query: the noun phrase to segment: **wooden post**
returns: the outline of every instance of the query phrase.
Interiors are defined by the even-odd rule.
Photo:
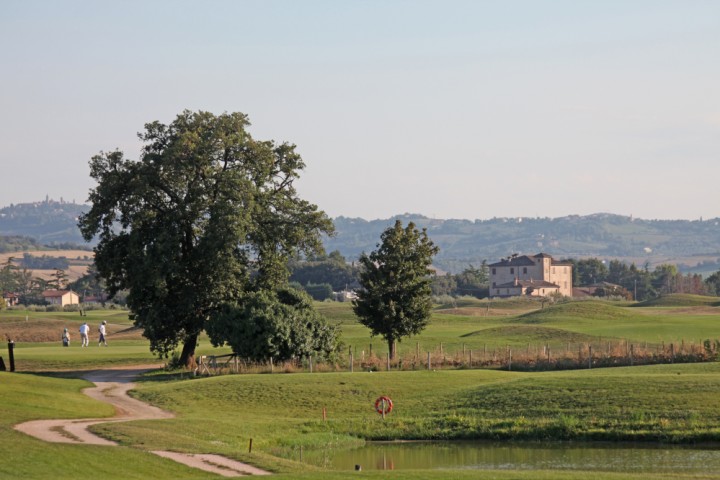
[[[431,354],[428,350],[427,355],[427,369],[430,370],[431,370]]]
[[[510,348],[508,346],[508,371],[511,371],[512,359],[512,352]]]
[[[388,352],[386,357],[387,365],[387,371],[390,371],[390,353]]]
[[[248,453],[251,453],[252,451],[253,440],[251,437],[249,441],[249,446]]]
[[[472,353],[472,349],[470,349],[469,352],[469,367],[472,368],[473,364]]]
[[[632,343],[630,346],[629,352],[629,356],[630,366],[633,366],[634,361],[633,363],[634,346]]]
[[[589,348],[588,364],[588,368],[591,369],[592,367],[592,345],[590,345]]]
[[[309,356],[309,363],[308,361],[309,367],[309,373],[313,373],[313,360],[312,356]]]
[[[349,355],[350,372],[352,373],[353,371],[354,366],[353,355],[351,351]]]
[[[8,342],[8,348],[9,360],[10,372],[14,372],[15,370],[14,349],[14,341],[9,339]]]
[[[274,370],[273,359],[274,358],[270,357],[270,364],[271,372],[272,374]]]
[[[322,416],[324,423],[327,420],[326,407],[323,407],[322,412]]]

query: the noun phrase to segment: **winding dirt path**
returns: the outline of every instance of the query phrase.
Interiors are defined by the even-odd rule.
[[[47,442],[117,446],[117,443],[94,434],[87,430],[89,426],[101,423],[110,423],[137,420],[160,419],[173,418],[173,414],[130,397],[127,392],[135,386],[133,380],[139,375],[153,368],[128,367],[88,372],[83,377],[96,385],[83,390],[83,393],[97,400],[109,403],[115,407],[116,414],[113,418],[79,419],[35,420],[15,425],[14,429]],[[219,455],[209,454],[189,454],[166,451],[151,451],[157,455],[199,469],[228,477],[234,477],[246,475],[268,475],[270,472]]]

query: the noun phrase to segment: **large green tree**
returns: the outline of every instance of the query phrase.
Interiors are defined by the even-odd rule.
[[[182,342],[181,362],[192,365],[198,336],[221,305],[238,301],[250,292],[273,290],[288,280],[287,260],[303,252],[311,254],[322,250],[321,233],[332,233],[333,226],[328,217],[314,205],[298,197],[293,185],[304,165],[293,144],[254,140],[247,130],[249,119],[242,113],[216,115],[206,112],[183,111],[171,124],[149,123],[139,137],[144,144],[139,161],[127,160],[121,151],[103,152],[90,160],[91,176],[98,182],[89,197],[92,207],[79,221],[83,237],[88,241],[98,235],[95,263],[111,294],[128,289],[127,303],[132,311],[135,324],[143,328],[154,352],[166,356]]]
[[[361,266],[360,281],[361,288],[358,292],[358,298],[353,301],[353,309],[362,324],[369,328],[373,336],[380,335],[387,341],[391,358],[395,358],[395,345],[404,337],[420,333],[429,322],[432,305],[431,300],[431,272],[430,267],[433,257],[439,250],[428,237],[425,229],[419,231],[411,221],[404,229],[399,219],[393,227],[386,229],[381,235],[381,242],[376,250],[367,255],[363,253],[359,260]]]

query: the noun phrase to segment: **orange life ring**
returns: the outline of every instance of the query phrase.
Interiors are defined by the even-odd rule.
[[[377,413],[382,415],[384,414],[388,414],[392,411],[393,407],[393,402],[389,397],[385,396],[381,396],[376,399],[375,404],[375,409]],[[384,400],[384,405],[383,403]]]

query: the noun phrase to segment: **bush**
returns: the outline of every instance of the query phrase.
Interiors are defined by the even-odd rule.
[[[227,304],[208,322],[206,330],[214,346],[230,345],[234,353],[253,361],[282,361],[313,356],[319,359],[333,359],[339,349],[338,328],[330,325],[313,309],[311,299],[303,292],[291,289],[285,290],[256,292],[249,295],[238,304]]]

